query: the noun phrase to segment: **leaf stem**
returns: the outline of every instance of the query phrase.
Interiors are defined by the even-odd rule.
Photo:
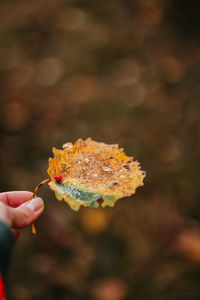
[[[39,188],[43,185],[50,182],[52,180],[49,178],[45,180],[44,180],[36,186],[35,190],[34,191],[32,199],[33,198],[37,197],[36,196],[36,194]],[[36,235],[36,229],[34,223],[32,225],[32,234]]]
[[[35,189],[33,194],[33,198],[37,197],[36,196],[36,194],[39,188],[43,185],[50,182],[52,180],[49,178],[45,180],[38,184]]]

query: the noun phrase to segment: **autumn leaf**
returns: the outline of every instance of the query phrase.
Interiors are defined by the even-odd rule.
[[[129,196],[135,193],[137,187],[142,186],[145,173],[140,168],[140,164],[131,157],[126,156],[123,149],[118,147],[118,145],[108,145],[104,143],[99,143],[89,138],[86,140],[78,139],[74,145],[71,143],[67,143],[63,145],[63,150],[53,149],[54,158],[49,158],[49,164],[48,173],[50,177],[49,182],[50,188],[55,191],[56,199],[66,201],[73,210],[77,211],[81,205],[92,208],[96,208],[100,205],[97,200],[101,198],[103,200],[101,204],[102,207],[108,206],[113,207],[116,201],[122,197]]]

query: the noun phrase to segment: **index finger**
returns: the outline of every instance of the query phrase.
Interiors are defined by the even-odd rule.
[[[0,193],[0,201],[14,208],[19,206],[23,203],[33,198],[33,193],[28,191],[12,191],[10,192],[6,192]]]

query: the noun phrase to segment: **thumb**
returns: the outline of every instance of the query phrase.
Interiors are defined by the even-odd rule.
[[[9,208],[12,210],[11,219],[11,227],[14,228],[20,228],[25,227],[33,223],[42,213],[44,209],[44,203],[42,199],[42,198],[37,197],[39,198],[34,198],[31,200],[24,203],[16,208]]]

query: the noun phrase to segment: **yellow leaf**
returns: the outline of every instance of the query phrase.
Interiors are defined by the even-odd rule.
[[[65,200],[73,210],[78,210],[81,205],[88,207],[95,208],[99,207],[98,199],[103,198],[102,207],[109,206],[113,207],[115,203],[118,199],[135,193],[137,187],[142,186],[145,173],[141,170],[138,162],[133,160],[133,158],[126,156],[123,149],[118,147],[118,145],[108,145],[104,143],[99,143],[89,138],[84,141],[80,138],[74,145],[71,143],[67,143],[63,145],[63,150],[53,149],[54,158],[49,158],[49,166],[48,173],[51,179],[49,183],[50,188],[55,191],[56,196],[58,200]]]

